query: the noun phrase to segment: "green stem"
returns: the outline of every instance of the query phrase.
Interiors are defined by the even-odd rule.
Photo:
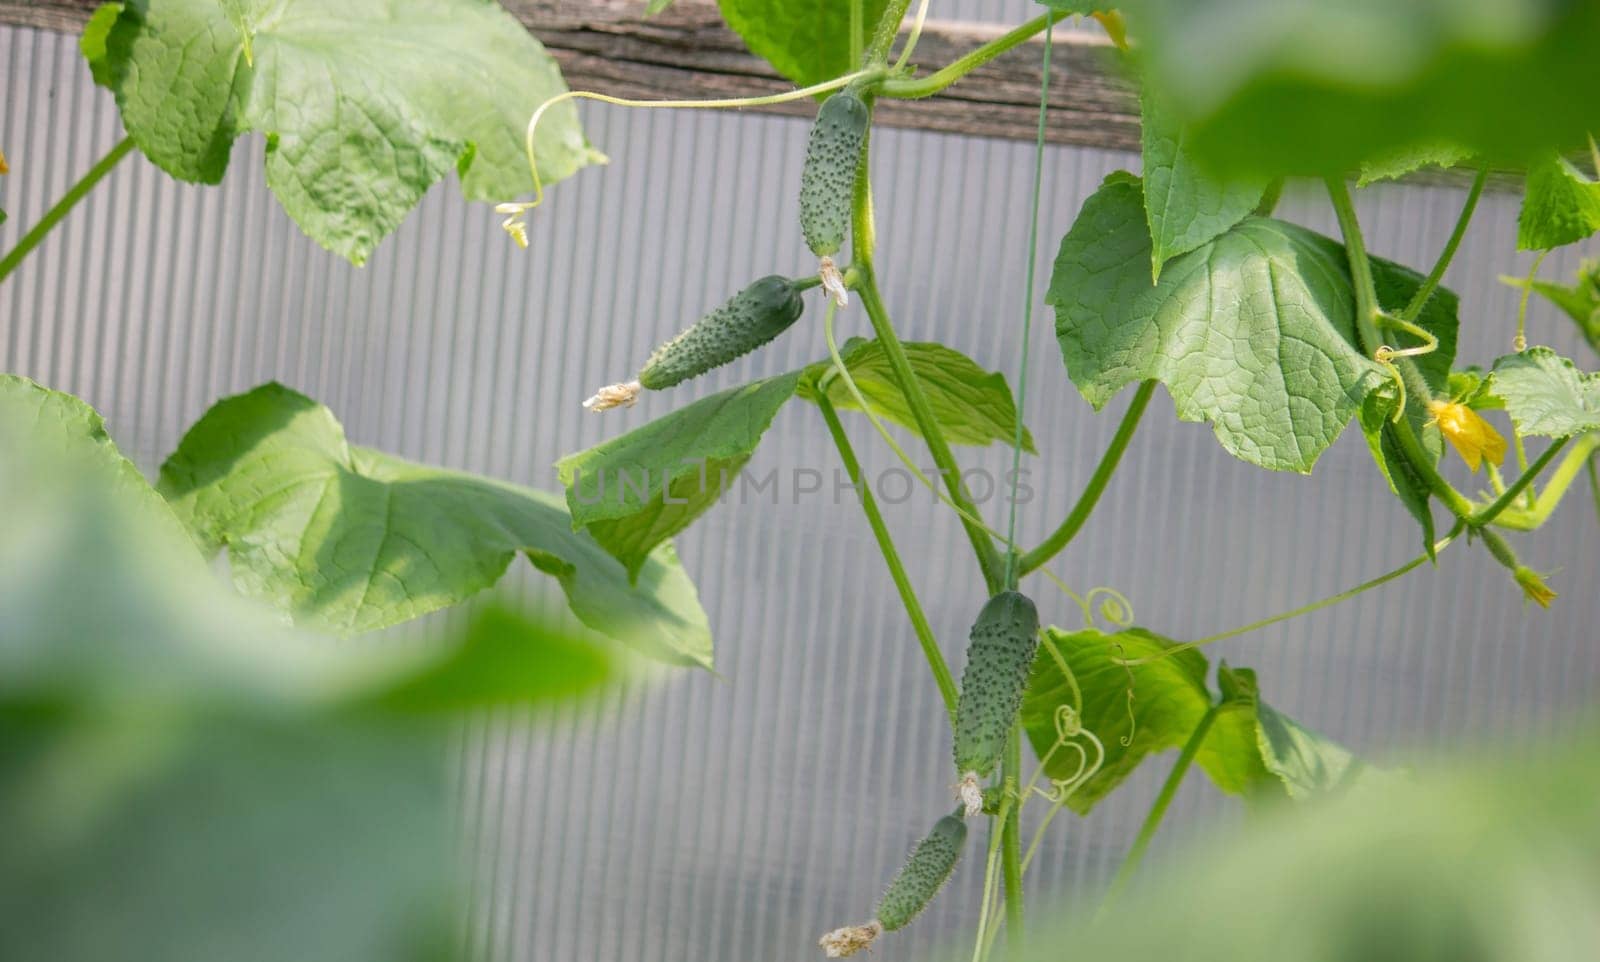
[[[869,485],[864,481],[860,466],[848,437],[832,403],[825,393],[819,392],[815,398],[849,477],[859,493],[862,507],[917,637],[953,725],[958,697],[958,688],[912,586]]]
[[[1487,181],[1489,167],[1485,165],[1480,168],[1470,189],[1453,231],[1432,270],[1399,316],[1400,320],[1407,323],[1414,322],[1426,306],[1432,295],[1439,285],[1459,246]]]
[[[1006,814],[1002,824],[1002,870],[1006,916],[1007,956],[1013,959],[1020,958],[1023,941],[1023,920],[1024,898],[1021,862],[1020,810],[1021,798]],[[1002,765],[1002,783],[1010,787],[1020,785],[1021,768],[1020,726],[1014,724],[1008,738]]]
[[[962,56],[945,67],[923,78],[886,81],[879,90],[883,95],[899,99],[917,99],[931,96],[947,88],[975,69],[1047,29],[1054,14],[1047,14],[1025,23]]]
[[[1068,545],[1088,519],[1118,466],[1125,451],[1155,390],[1157,381],[1148,380],[1141,383],[1111,442],[1077,502],[1061,525],[1039,545],[1022,556],[1019,563],[1019,570],[1022,575],[1033,571],[1047,563]]]
[[[888,55],[898,34],[911,0],[889,0],[878,23],[863,64],[882,65],[887,62]]]
[[[109,173],[135,147],[130,137],[124,137],[79,180],[67,192],[21,239],[13,249],[0,259],[0,282],[4,281],[20,263],[93,187]]]
[[[850,62],[856,64],[861,63],[865,48],[864,0],[850,0]]]
[[[1173,653],[1178,649],[1195,648],[1236,637],[1335,605],[1394,580],[1427,563],[1450,545],[1465,527],[1465,522],[1458,521],[1451,531],[1433,545],[1432,552],[1422,554],[1400,566],[1350,589],[1279,614],[1267,617],[1233,629],[1185,643],[1156,657],[1164,657]],[[1153,659],[1138,659],[1126,664],[1137,665]]]
[[[1342,177],[1329,175],[1325,182],[1345,243],[1356,303],[1356,326],[1363,353],[1371,358],[1382,343],[1377,326],[1381,308],[1377,298],[1375,281],[1352,199]],[[1403,454],[1434,495],[1458,518],[1471,524],[1472,505],[1470,501],[1450,484],[1438,471],[1431,456],[1423,447],[1409,423],[1402,418],[1385,426],[1384,430],[1391,432]],[[1400,367],[1403,378],[1409,373],[1404,367]],[[1425,402],[1429,395],[1418,399]]]
[[[1221,704],[1213,704],[1207,710],[1190,735],[1147,815],[1136,838],[1108,890],[1104,904],[1105,908],[1114,904],[1128,884],[1141,861],[1162,820],[1218,713]]]
[[[950,499],[961,512],[961,522],[975,553],[989,593],[994,594],[1002,590],[1004,562],[981,522],[978,510],[967,495],[961,480],[961,472],[892,324],[878,291],[872,264],[875,234],[868,165],[868,149],[864,146],[853,206],[852,229],[852,268],[859,277],[857,292],[891,368],[891,372],[902,395],[945,483]]]
[[[1579,437],[1568,448],[1565,457],[1546,481],[1532,508],[1507,507],[1494,518],[1496,526],[1516,530],[1533,530],[1541,526],[1560,502],[1588,460],[1600,450],[1600,433],[1591,433]],[[1600,510],[1600,495],[1597,495],[1597,510]],[[1591,465],[1591,479],[1593,479],[1593,469]]]
[[[1570,438],[1563,438],[1556,441],[1503,492],[1498,498],[1487,507],[1473,515],[1470,523],[1474,527],[1481,527],[1490,523],[1503,512],[1522,491],[1530,486],[1532,482],[1567,444]]]

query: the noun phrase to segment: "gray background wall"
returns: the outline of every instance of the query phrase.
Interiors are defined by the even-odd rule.
[[[751,115],[622,111],[590,106],[583,112],[592,137],[615,161],[559,186],[533,220],[531,252],[515,251],[486,207],[467,207],[449,184],[436,189],[364,270],[354,270],[301,237],[262,185],[259,139],[241,140],[225,185],[204,189],[176,184],[137,156],[124,163],[0,291],[0,367],[91,400],[125,451],[150,472],[212,401],[275,377],[331,405],[355,441],[430,462],[554,488],[553,461],[706,393],[823,356],[820,325],[804,323],[766,351],[685,388],[599,418],[578,408],[591,389],[631,370],[653,344],[757,274],[805,269],[793,202],[806,123]],[[781,503],[718,507],[678,543],[712,619],[721,677],[684,672],[610,696],[600,710],[539,725],[511,712],[467,725],[460,746],[464,838],[479,856],[467,944],[501,959],[810,959],[820,931],[865,917],[908,846],[947,805],[948,747],[940,705],[856,506],[813,495],[795,505],[786,480]],[[1451,548],[1439,566],[1349,604],[1221,645],[1210,654],[1259,669],[1266,696],[1283,710],[1380,760],[1475,736],[1558,731],[1600,683],[1593,591],[1600,565],[1594,510],[1579,493],[1525,549],[1564,595],[1551,612],[1525,611],[1506,574],[1476,549]],[[1350,431],[1308,477],[1268,474],[1227,458],[1203,425],[1178,424],[1160,393],[1100,511],[1057,568],[1079,590],[1111,584],[1131,597],[1140,623],[1176,637],[1198,637],[1341,590],[1414,555],[1415,527],[1377,478],[1358,433]],[[1031,146],[889,130],[878,137],[875,166],[887,301],[905,337],[942,340],[1013,378],[1018,354]],[[119,135],[111,98],[92,86],[68,36],[0,29],[0,141],[14,169],[0,184],[3,250]],[[1044,455],[1028,462],[1039,495],[1021,519],[1029,543],[1060,519],[1095,465],[1125,402],[1096,417],[1069,387],[1044,309],[1036,315],[1027,419]],[[1089,819],[1061,818],[1039,868],[1034,915],[1092,897],[1118,863],[1171,757],[1153,763]],[[933,623],[958,670],[967,627],[982,599],[966,544],[952,518],[921,495],[887,512]],[[1464,298],[1462,357],[1483,363],[1508,350],[1517,298],[1494,278],[1514,265],[1515,201],[1489,195],[1447,280]],[[1426,267],[1441,246],[1460,204],[1456,190],[1406,186],[1363,191],[1359,204],[1377,253]],[[1057,241],[1101,176],[1138,158],[1088,150],[1050,149],[1043,197],[1040,291]],[[900,960],[972,930],[981,872],[974,858],[928,918],[877,949],[877,959]],[[781,413],[752,465],[761,472],[838,464],[816,411],[798,404]],[[1237,818],[1237,806],[1192,776],[1154,853],[1164,859],[1200,830]],[[1535,304],[1530,337],[1582,357],[1567,322]],[[1286,200],[1282,215],[1332,232],[1327,206],[1308,194]],[[894,466],[862,419],[845,415],[870,472]],[[1073,608],[1040,579],[1030,589],[1050,619],[1071,624]],[[973,19],[1027,13],[1011,0],[939,12]],[[961,450],[965,463],[1003,471],[1007,453]],[[1545,276],[1568,275],[1575,251],[1548,260]],[[841,317],[841,336],[868,329],[855,309]]]

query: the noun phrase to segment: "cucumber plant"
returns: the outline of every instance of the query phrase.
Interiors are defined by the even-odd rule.
[[[1595,4],[1543,4],[1502,39],[1481,29],[1475,5],[1441,6],[1431,18],[1315,0],[1285,10],[1267,0],[1196,5],[1177,0],[1043,0],[1044,12],[932,71],[912,65],[930,3],[905,0],[828,0],[800,13],[786,0],[722,0],[727,21],[800,89],[712,101],[643,101],[566,88],[547,53],[495,5],[472,0],[420,0],[378,24],[331,0],[221,6],[151,0],[103,5],[83,35],[89,70],[116,94],[127,136],[0,260],[0,282],[110,169],[135,149],[179,179],[213,183],[225,174],[234,137],[255,130],[268,137],[267,183],[310,237],[359,264],[433,183],[455,169],[469,200],[496,200],[511,239],[528,248],[527,218],[550,184],[604,158],[583,139],[574,99],[632,107],[733,108],[823,98],[806,145],[797,210],[802,236],[818,263],[758,279],[651,354],[634,380],[602,389],[585,406],[599,411],[706,374],[767,344],[802,318],[802,293],[819,284],[829,296],[819,324],[829,352],[806,368],[722,391],[561,462],[568,511],[537,492],[418,466],[346,443],[329,411],[274,384],[217,404],[167,463],[159,490],[201,544],[234,550],[240,585],[302,618],[334,615],[350,630],[395,623],[466,598],[497,578],[517,551],[558,577],[580,619],[665,661],[710,666],[709,629],[668,540],[719,500],[681,471],[686,455],[737,472],[782,404],[799,397],[820,410],[948,713],[960,807],[918,844],[866,923],[834,930],[821,940],[828,955],[848,956],[917,918],[955,870],[971,820],[989,820],[973,959],[1023,939],[1023,884],[1042,837],[1061,810],[1086,814],[1152,752],[1179,752],[1107,896],[1121,892],[1192,764],[1228,794],[1301,799],[1336,790],[1361,768],[1350,753],[1270,707],[1249,669],[1210,664],[1199,648],[1357,597],[1427,566],[1452,545],[1478,543],[1528,602],[1549,608],[1559,594],[1512,541],[1545,525],[1586,468],[1600,509],[1600,375],[1527,338],[1530,295],[1547,297],[1599,346],[1593,264],[1569,287],[1539,278],[1542,255],[1600,232],[1599,100],[1571,90],[1600,34]],[[1108,176],[1061,239],[1046,293],[1066,375],[1095,409],[1137,384],[1115,435],[1067,516],[1032,548],[1017,543],[1016,469],[1005,530],[991,526],[964,485],[952,444],[1008,443],[1016,460],[1035,443],[1024,427],[1038,217],[1030,225],[1017,387],[944,346],[902,342],[879,288],[871,179],[874,105],[937,95],[993,59],[1041,38],[1034,194],[1037,215],[1056,23],[1071,15],[1093,15],[1111,34],[1106,54],[1142,86],[1141,172]],[[1346,591],[1203,638],[1169,637],[1136,625],[1126,597],[1104,586],[1079,594],[1052,572],[1111,484],[1159,383],[1183,420],[1209,422],[1226,451],[1261,469],[1306,472],[1352,421],[1367,440],[1377,474],[1419,525],[1420,554]],[[981,604],[958,686],[838,414],[856,408],[963,529],[975,556],[970,601]],[[1538,253],[1503,337],[1511,352],[1477,365],[1456,356],[1462,306],[1443,282],[1494,168],[1522,173],[1518,247]],[[1369,253],[1350,190],[1427,167],[1452,167],[1470,179],[1454,230],[1425,274]],[[335,514],[318,536],[334,542],[356,530],[387,546],[362,591],[339,593],[348,581],[284,519]],[[598,509],[580,493],[577,465],[645,466],[668,480],[661,490]],[[381,476],[337,506],[260,498],[287,489],[285,450],[298,471],[339,479],[351,460]],[[1273,216],[1286,179],[1325,192],[1340,231],[1334,239]],[[832,325],[854,291],[875,339],[837,344]],[[391,586],[446,548],[455,553],[421,600]],[[385,56],[328,58],[305,38],[331,28]],[[938,469],[928,480],[885,423],[914,430]],[[1369,50],[1399,48],[1426,72],[1373,63]],[[440,498],[395,499],[399,477],[427,482]],[[1486,493],[1458,490],[1453,456],[1484,478]],[[1039,801],[1048,806],[1024,850],[1020,812]],[[449,63],[500,82],[459,91]],[[1293,57],[1315,48],[1319,70],[1300,70]],[[821,63],[850,67],[830,79],[811,75]],[[428,25],[453,23],[430,44]]]

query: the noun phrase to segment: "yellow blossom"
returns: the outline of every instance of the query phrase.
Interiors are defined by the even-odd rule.
[[[7,174],[9,173],[9,167],[6,161],[3,151],[0,151],[0,175]]]
[[[1431,399],[1428,403],[1428,410],[1443,435],[1447,439],[1473,472],[1477,472],[1485,459],[1498,466],[1503,463],[1507,449],[1506,440],[1488,421],[1464,404]]]
[[[1548,609],[1551,601],[1558,597],[1557,593],[1552,590],[1544,581],[1542,575],[1526,567],[1520,566],[1513,571],[1513,577],[1524,593],[1526,599],[1537,603],[1540,607]]]

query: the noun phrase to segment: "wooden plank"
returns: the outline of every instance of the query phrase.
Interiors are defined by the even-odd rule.
[[[637,99],[706,99],[764,95],[793,89],[793,85],[747,51],[741,40],[725,26],[713,0],[680,0],[657,17],[643,17],[644,0],[505,0],[505,4],[558,58],[570,87]],[[1036,131],[1040,77],[1039,39],[985,64],[942,95],[918,101],[881,101],[875,116],[886,125],[965,135],[1032,140]],[[1057,29],[1046,136],[1053,143],[1137,151],[1139,133],[1137,101],[1132,85],[1112,71],[1108,43],[1092,34]],[[931,71],[1004,32],[1006,26],[930,20],[917,47],[915,61]],[[0,23],[68,32],[78,32],[99,0],[0,0]],[[749,109],[791,115],[811,115],[815,104],[802,102]]]
[[[794,89],[724,25],[714,0],[680,0],[655,18],[642,15],[646,0],[501,0],[556,56],[571,87],[636,99],[715,99],[772,94]],[[890,126],[965,135],[1033,141],[1036,133],[1040,79],[1040,39],[1036,38],[983,65],[940,95],[919,101],[879,100],[875,120]],[[1060,27],[1056,30],[1046,138],[1056,144],[1137,152],[1140,146],[1137,94],[1134,84],[1117,72],[1108,40],[1096,35]],[[917,47],[915,61],[927,71],[942,66],[1004,32],[1009,25],[930,20]],[[101,0],[0,0],[0,23],[77,33]],[[1429,169],[1404,178],[1407,183],[1463,186],[1471,181],[1473,171]],[[805,101],[747,109],[759,112],[809,117],[816,106]],[[1497,171],[1489,180],[1490,190],[1520,190],[1520,175]]]

